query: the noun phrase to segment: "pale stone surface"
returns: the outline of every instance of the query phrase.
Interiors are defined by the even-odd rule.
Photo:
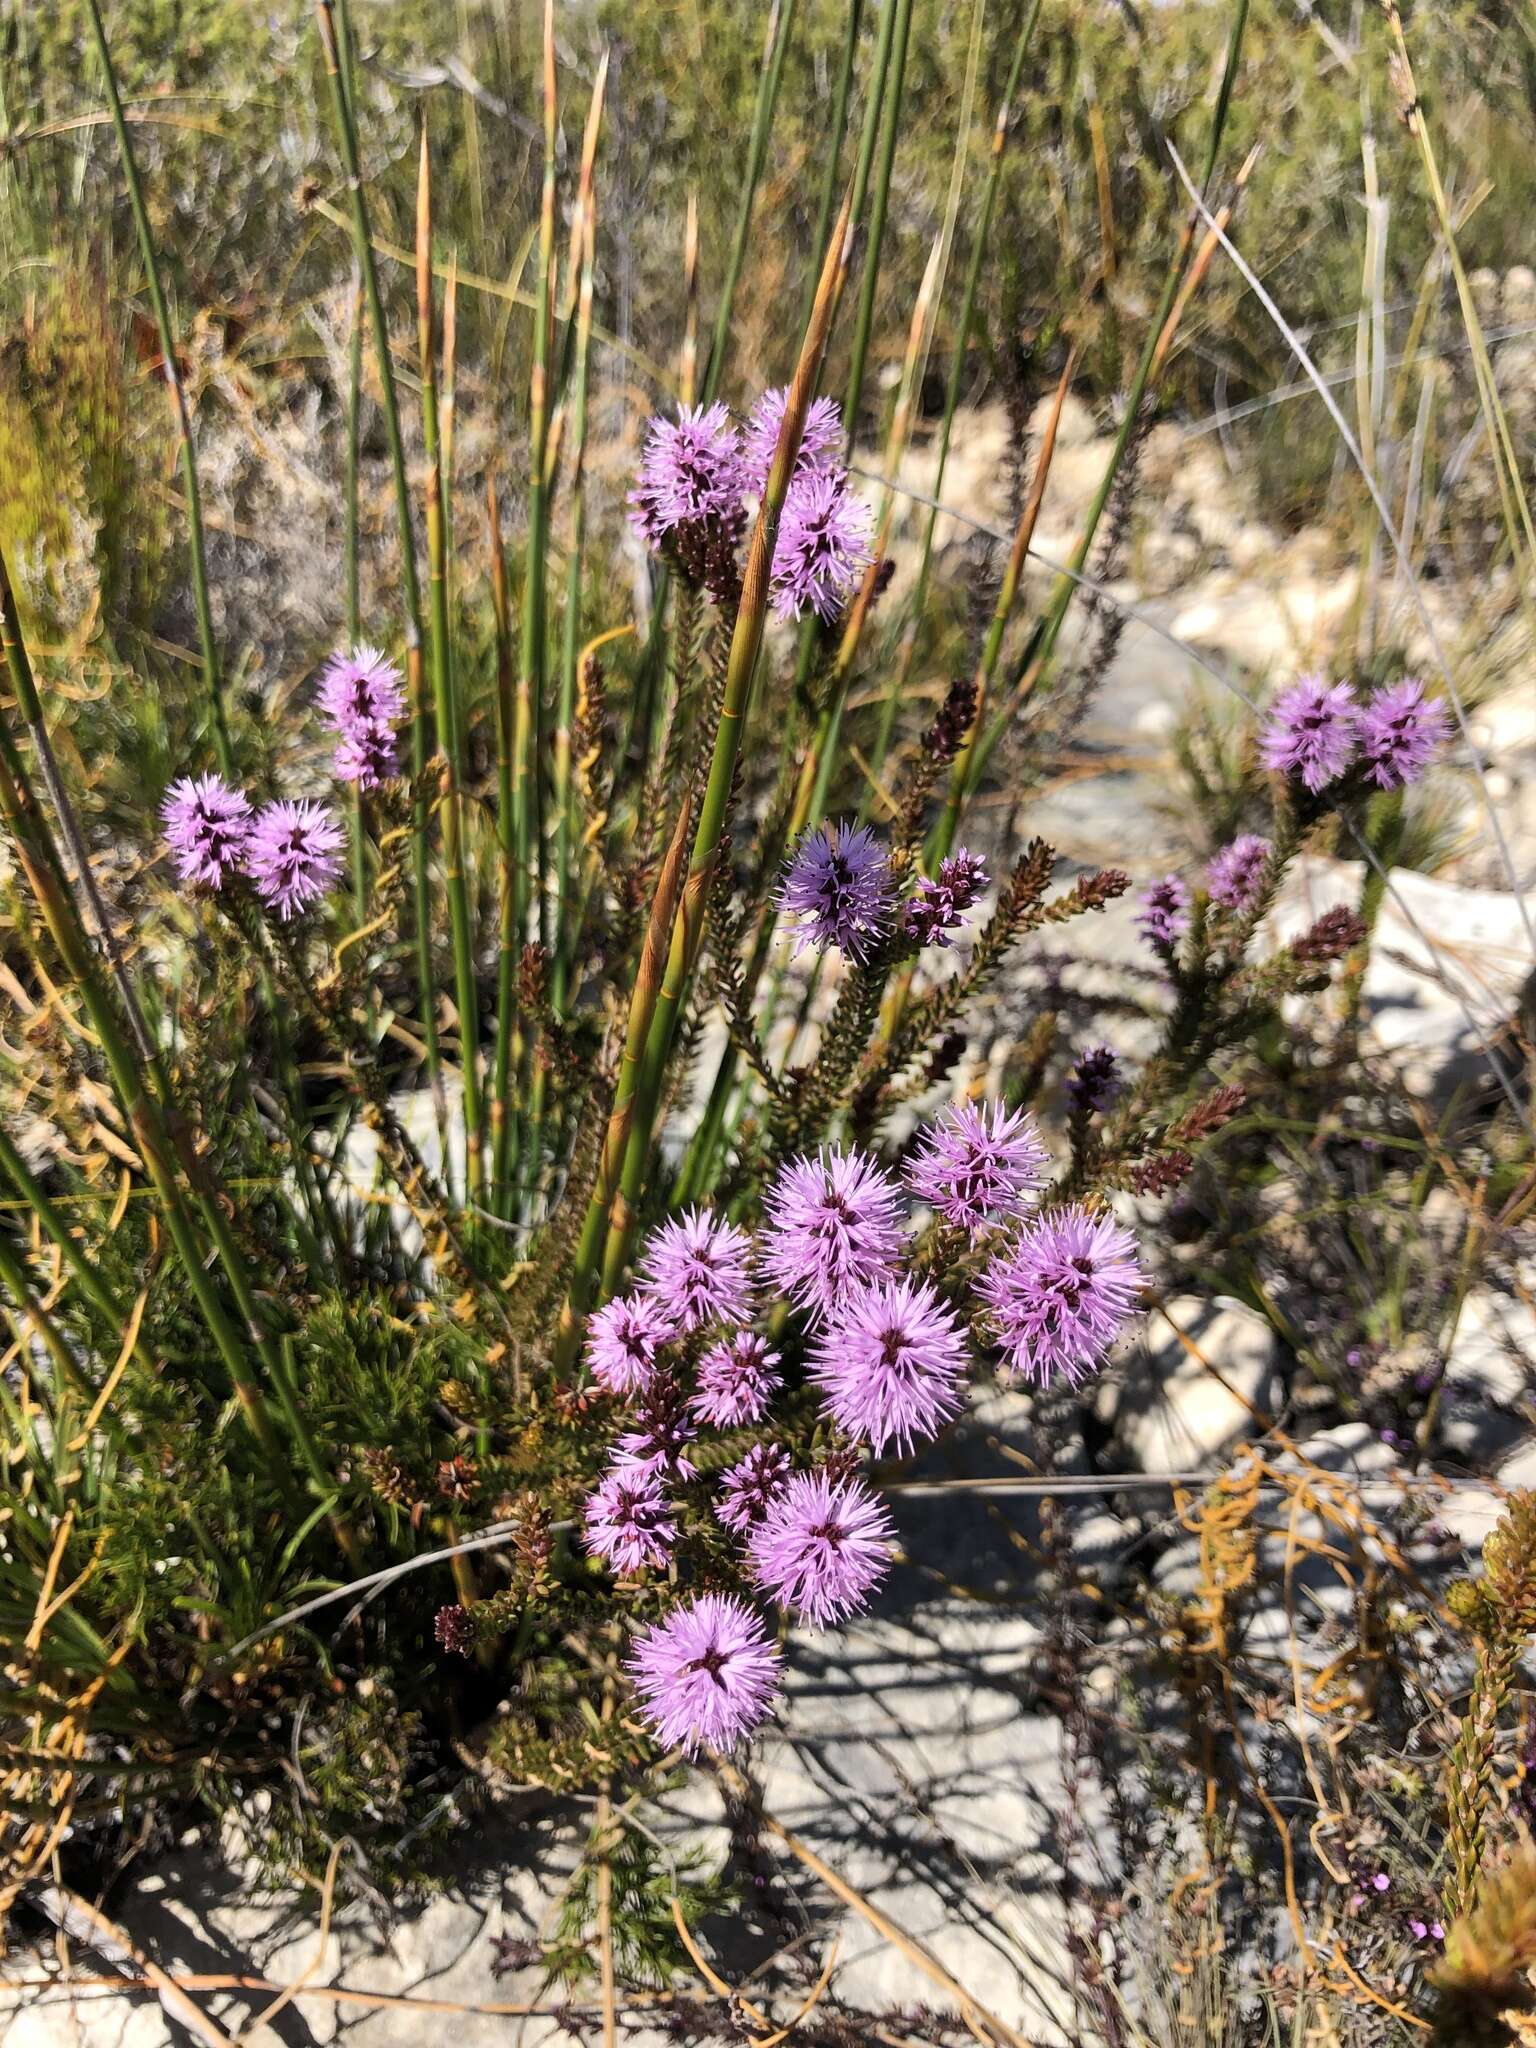
[[[1366,1020],[1374,1043],[1396,1059],[1405,1082],[1413,1092],[1440,1099],[1467,1082],[1490,1086],[1489,1047],[1517,1013],[1534,961],[1520,900],[1510,893],[1465,887],[1403,869],[1393,869],[1376,931],[1364,988]],[[1365,863],[1310,856],[1297,861],[1263,930],[1272,943],[1297,936],[1330,908],[1359,905]]]
[[[1193,1296],[1176,1296],[1149,1314],[1141,1349],[1100,1385],[1099,1413],[1112,1423],[1131,1463],[1148,1473],[1190,1471],[1220,1463],[1243,1438],[1259,1433],[1279,1401],[1277,1340],[1269,1323],[1242,1304],[1222,1296],[1209,1301]]]

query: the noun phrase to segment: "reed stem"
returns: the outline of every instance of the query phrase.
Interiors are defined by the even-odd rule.
[[[748,713],[766,616],[774,547],[783,504],[798,455],[806,417],[819,380],[832,320],[845,282],[851,246],[853,193],[849,194],[826,253],[817,295],[787,399],[775,455],[748,548],[741,598],[730,644],[722,704],[686,882],[673,929],[666,970],[652,1016],[618,1193],[614,1198],[603,1270],[605,1287],[612,1289],[628,1258],[664,1075],[680,1008],[702,943],[708,896]]]
[[[211,613],[199,472],[189,407],[179,369],[177,340],[162,280],[145,199],[98,0],[86,0],[130,203],[161,348],[163,371],[177,424],[178,450],[186,505],[194,598],[205,687],[212,719],[215,751],[222,774],[233,776],[233,757],[224,701],[223,678]]]
[[[391,458],[399,528],[408,685],[411,709],[413,792],[411,841],[419,1020],[432,1089],[441,1109],[443,1096],[432,957],[426,771],[429,757],[428,723],[423,662],[422,604],[411,512],[411,499],[388,328],[376,266],[350,94],[345,79],[350,77],[350,56],[344,57],[346,17],[338,23],[335,0],[316,0],[317,17],[350,203],[355,257],[369,308],[385,425]]]
[[[465,1146],[465,1183],[471,1202],[479,1199],[483,1178],[483,1147],[479,1071],[479,1000],[474,958],[474,939],[464,867],[461,796],[452,695],[446,525],[443,496],[443,453],[438,400],[437,336],[432,261],[430,141],[424,124],[421,132],[417,206],[417,304],[423,428],[427,466],[425,519],[429,569],[431,678],[441,767],[441,812],[445,886],[448,902],[459,1026]]]

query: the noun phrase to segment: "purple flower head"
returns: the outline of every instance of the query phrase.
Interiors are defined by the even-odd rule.
[[[1426,698],[1417,678],[1405,678],[1374,695],[1361,714],[1359,728],[1360,746],[1367,774],[1383,789],[1396,789],[1416,781],[1451,735],[1451,719],[1443,702]]]
[[[1170,874],[1149,886],[1141,895],[1136,923],[1148,942],[1161,951],[1171,950],[1180,935],[1190,928],[1190,892],[1180,877]]]
[[[284,801],[268,804],[257,814],[245,850],[245,864],[258,895],[286,921],[320,899],[341,875],[345,836],[326,805],[311,801]]]
[[[1257,835],[1245,833],[1216,854],[1209,865],[1207,883],[1210,900],[1221,907],[1236,912],[1247,911],[1257,899],[1272,848],[1269,841]]]
[[[639,1293],[660,1304],[682,1333],[714,1320],[737,1325],[750,1319],[753,1307],[752,1242],[748,1232],[695,1207],[661,1226],[650,1239],[640,1277]]]
[[[827,1317],[850,1290],[895,1274],[903,1247],[902,1199],[895,1181],[865,1152],[825,1146],[815,1157],[798,1157],[782,1166],[764,1197],[763,1266],[775,1286],[815,1319]]]
[[[812,1377],[824,1393],[823,1410],[850,1435],[866,1440],[878,1456],[889,1443],[905,1454],[919,1442],[934,1436],[961,1407],[961,1389],[967,1366],[966,1339],[958,1321],[928,1281],[910,1278],[878,1282],[847,1296],[811,1350]]]
[[[677,1325],[657,1301],[642,1295],[632,1297],[616,1296],[593,1314],[588,1323],[586,1359],[595,1382],[617,1395],[626,1396],[642,1391],[654,1375],[657,1351],[677,1334]]]
[[[765,491],[783,422],[789,387],[775,387],[765,391],[752,410],[743,436],[743,464],[747,487],[760,495]],[[830,467],[833,454],[843,439],[842,413],[835,399],[825,396],[814,399],[808,410],[793,475]]]
[[[632,525],[649,546],[656,547],[677,525],[707,518],[730,519],[738,513],[745,482],[738,435],[723,402],[707,406],[684,407],[675,422],[655,417],[650,421],[636,489],[629,497]]]
[[[750,1330],[742,1330],[707,1350],[699,1364],[696,1391],[689,1405],[691,1413],[702,1423],[722,1430],[761,1420],[784,1381],[777,1369],[780,1354],[769,1350],[765,1339]]]
[[[659,1476],[671,1476],[687,1482],[696,1476],[696,1469],[685,1452],[697,1431],[687,1414],[679,1389],[667,1374],[654,1374],[639,1393],[635,1427],[617,1438],[617,1463],[640,1464]]]
[[[794,852],[779,891],[780,910],[797,920],[797,952],[811,944],[820,950],[835,946],[855,961],[863,964],[888,929],[895,890],[886,855],[867,826],[835,822],[808,830]]]
[[[402,678],[397,666],[375,647],[362,645],[335,653],[322,669],[317,696],[320,712],[343,738],[367,728],[392,728],[404,717],[406,702]]]
[[[888,1569],[893,1528],[886,1508],[858,1477],[835,1480],[822,1471],[796,1474],[769,1505],[750,1542],[750,1565],[758,1587],[803,1622],[820,1628],[862,1610]]]
[[[217,889],[241,868],[252,825],[252,807],[245,793],[232,787],[215,773],[198,778],[181,778],[171,784],[160,806],[166,837],[182,882]]]
[[[907,1163],[906,1176],[909,1187],[947,1222],[975,1237],[994,1217],[1017,1210],[1026,1191],[1041,1185],[1050,1160],[1031,1117],[1023,1111],[1008,1111],[1003,1104],[981,1105],[967,1101],[949,1106],[925,1134],[925,1145]]]
[[[615,1465],[588,1498],[583,1513],[586,1546],[590,1552],[605,1559],[616,1572],[627,1575],[647,1566],[664,1566],[678,1537],[677,1523],[655,1472],[643,1466],[622,1462]]]
[[[1010,1369],[1044,1386],[1060,1373],[1075,1385],[1099,1365],[1107,1348],[1134,1310],[1144,1278],[1131,1233],[1117,1225],[1110,1213],[1077,1204],[1044,1213],[1027,1225],[1017,1241],[997,1254],[976,1281],[976,1294],[987,1310]]]
[[[639,1637],[627,1666],[639,1697],[641,1714],[665,1748],[731,1750],[767,1717],[776,1693],[781,1659],[761,1619],[742,1599],[709,1593],[676,1610]]]
[[[990,880],[983,861],[963,847],[941,861],[934,878],[919,877],[916,891],[904,905],[903,924],[907,936],[918,945],[948,945],[948,934],[964,922],[964,912],[976,902]]]
[[[360,725],[343,735],[334,752],[332,762],[333,772],[340,781],[356,783],[364,791],[396,778],[401,772],[401,755],[399,737],[393,728],[385,725]]]
[[[1121,1086],[1118,1055],[1107,1044],[1086,1049],[1078,1058],[1066,1079],[1066,1090],[1073,1113],[1095,1114],[1104,1112],[1118,1095]]]
[[[868,504],[850,488],[842,471],[812,469],[795,476],[786,495],[774,551],[771,591],[780,618],[800,617],[810,607],[824,622],[837,618],[854,593],[872,558],[873,518]]]
[[[735,1535],[744,1536],[760,1521],[767,1508],[788,1482],[792,1468],[789,1452],[778,1444],[760,1444],[752,1448],[741,1460],[722,1475],[715,1513],[720,1522]]]
[[[1269,771],[1299,778],[1307,790],[1316,793],[1341,775],[1354,759],[1360,711],[1350,687],[1345,681],[1330,685],[1321,674],[1301,678],[1274,701],[1260,739],[1260,757]]]

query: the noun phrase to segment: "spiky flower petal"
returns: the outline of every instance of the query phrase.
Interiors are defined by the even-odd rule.
[[[650,1238],[641,1270],[639,1290],[642,1295],[660,1304],[682,1333],[708,1322],[745,1323],[753,1310],[752,1241],[748,1232],[695,1207],[662,1225]]]
[[[627,1575],[646,1567],[664,1566],[677,1540],[678,1528],[673,1510],[663,1491],[659,1475],[649,1468],[624,1461],[615,1465],[588,1499],[582,1512],[587,1550],[605,1559],[615,1571]]]
[[[850,1290],[896,1273],[904,1242],[901,1193],[892,1178],[866,1153],[829,1146],[813,1157],[800,1156],[781,1167],[765,1196],[761,1256],[764,1269],[774,1285],[804,1311],[817,1318],[827,1317]]]
[[[160,807],[168,844],[182,882],[218,889],[242,866],[254,816],[249,798],[218,775],[210,774],[197,778],[182,777],[171,784]]]
[[[812,469],[795,476],[785,497],[773,558],[771,592],[780,618],[799,618],[809,609],[828,622],[838,617],[852,598],[872,558],[873,521],[869,506],[850,486],[842,471]]]
[[[323,897],[341,875],[345,835],[327,806],[316,802],[283,800],[267,805],[257,815],[245,847],[245,865],[258,894],[285,922]]]
[[[743,466],[747,488],[760,495],[765,489],[783,423],[788,395],[788,386],[767,389],[754,406],[743,435]],[[843,438],[842,411],[835,399],[822,395],[812,401],[807,414],[793,474],[828,468]]]
[[[804,1624],[822,1627],[862,1610],[889,1568],[890,1544],[894,1531],[886,1508],[859,1478],[833,1479],[824,1472],[795,1474],[768,1507],[750,1542],[750,1564],[757,1586]]]
[[[920,877],[916,891],[903,907],[904,930],[916,944],[948,946],[948,935],[964,922],[964,913],[975,903],[989,882],[984,862],[963,846],[940,862],[934,878]]]
[[[1043,1183],[1050,1159],[1033,1120],[1025,1111],[1010,1111],[1002,1104],[981,1105],[967,1101],[949,1106],[925,1132],[923,1146],[906,1164],[907,1185],[946,1221],[974,1236],[1000,1216],[1016,1211],[1026,1193]]]
[[[642,1295],[615,1297],[591,1315],[587,1327],[586,1360],[595,1382],[621,1397],[634,1394],[645,1388],[654,1373],[658,1351],[679,1333],[675,1320],[655,1299]]]
[[[718,1429],[731,1429],[762,1419],[784,1381],[778,1368],[779,1354],[769,1349],[766,1340],[753,1331],[743,1330],[707,1350],[699,1364],[696,1390],[689,1405],[692,1413],[700,1422]]]
[[[365,644],[336,652],[322,669],[316,700],[323,715],[342,737],[362,727],[393,727],[404,717],[406,702],[402,676],[396,665],[378,649]]]
[[[894,885],[886,853],[867,826],[834,821],[807,831],[791,856],[779,894],[780,909],[796,922],[796,949],[836,947],[857,962],[865,962],[889,929],[894,900]]]
[[[1236,912],[1247,911],[1257,899],[1272,848],[1268,840],[1253,834],[1243,834],[1219,851],[1210,862],[1207,883],[1210,900],[1221,907]]]
[[[1417,781],[1451,735],[1451,719],[1444,702],[1426,698],[1420,680],[1408,677],[1377,693],[1361,712],[1359,731],[1361,750],[1367,773],[1381,789],[1393,790]]]
[[[706,1594],[673,1612],[639,1637],[627,1666],[640,1700],[640,1712],[664,1747],[723,1752],[734,1748],[768,1716],[778,1685],[781,1658],[760,1617],[743,1601],[731,1595]]]
[[[823,1393],[825,1413],[850,1435],[867,1441],[878,1456],[891,1444],[903,1454],[937,1433],[960,1408],[967,1363],[966,1337],[956,1317],[927,1280],[906,1278],[873,1284],[846,1297],[811,1349],[812,1377]]]
[[[1136,923],[1148,942],[1160,951],[1167,952],[1176,944],[1178,937],[1190,928],[1190,892],[1180,877],[1170,874],[1149,886],[1141,895]]]
[[[653,548],[678,526],[691,521],[734,518],[739,512],[745,480],[738,433],[723,402],[683,408],[675,422],[655,416],[650,420],[636,488],[630,495],[631,521],[636,531]]]
[[[715,1513],[720,1522],[734,1534],[745,1535],[760,1521],[768,1506],[788,1482],[792,1467],[789,1452],[779,1444],[755,1445],[741,1460],[722,1475]]]
[[[1137,1260],[1135,1239],[1108,1212],[1076,1204],[1041,1214],[994,1257],[976,1281],[976,1289],[1011,1370],[1045,1386],[1060,1374],[1075,1385],[1101,1364],[1106,1350],[1134,1311],[1145,1277]]]
[[[1309,792],[1316,793],[1343,774],[1355,757],[1360,712],[1350,686],[1345,682],[1330,684],[1325,677],[1315,674],[1301,678],[1274,701],[1260,739],[1260,757],[1271,772],[1298,778]]]

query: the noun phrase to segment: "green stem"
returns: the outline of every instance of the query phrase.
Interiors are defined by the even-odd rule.
[[[1142,413],[1164,329],[1175,302],[1193,243],[1197,216],[1191,215],[1185,225],[1149,329],[1143,351],[1124,403],[1122,422],[1071,558],[1074,576],[1082,573],[1124,456],[1142,429]],[[1062,575],[1044,617],[1030,637],[1013,671],[1012,684],[1017,685],[1027,673],[1043,674],[1051,660],[1068,610],[1079,586],[1072,576]],[[1248,0],[1236,0],[1234,22],[1210,132],[1201,184],[1202,191],[1210,186],[1225,127],[1248,17]],[[1013,705],[1005,701],[971,749],[966,798],[975,793],[992,753],[1013,717]]]
[[[412,711],[413,818],[412,845],[414,910],[419,1018],[433,1092],[441,1104],[442,1086],[431,950],[431,906],[428,861],[428,808],[425,781],[429,753],[423,667],[422,604],[411,515],[411,500],[388,329],[376,267],[352,108],[343,75],[344,16],[338,28],[335,0],[316,0],[317,15],[350,202],[355,256],[368,303],[393,475],[399,528],[408,676]]]
[[[258,1352],[269,1347],[241,1258],[188,1135],[178,1145],[163,1107],[147,1086],[134,1041],[147,1034],[126,990],[127,1031],[102,979],[49,828],[43,817],[6,718],[0,714],[0,805],[22,866],[69,980],[78,989],[101,1047],[129,1131],[155,1187],[174,1246],[246,1418],[273,1464],[275,1477],[286,1483],[282,1446],[239,1337],[229,1317],[184,1201],[174,1159],[179,1150],[188,1185]],[[42,729],[41,708],[21,632],[7,566],[0,555],[0,637],[22,717],[34,731]]]
[[[199,476],[189,408],[179,371],[177,341],[164,289],[147,209],[98,0],[86,0],[129,197],[151,302],[159,335],[164,374],[176,419],[190,543],[194,602],[198,625],[204,680],[212,716],[215,750],[222,773],[233,776],[233,760],[224,702],[221,666],[212,624]]]
[[[773,0],[769,11],[759,86],[737,216],[719,300],[701,398],[706,407],[717,397],[722,382],[734,310],[734,302],[750,233],[755,200],[773,124],[786,56],[791,38],[798,0]]]
[[[427,463],[426,516],[430,604],[430,666],[443,786],[441,806],[445,888],[448,900],[459,1026],[467,1189],[471,1202],[479,1200],[484,1175],[479,1075],[479,998],[474,962],[474,943],[462,846],[462,801],[454,735],[447,570],[447,546],[438,391],[435,302],[431,265],[430,155],[426,128],[422,129],[418,199],[418,323],[424,445]]]
[[[819,255],[826,245],[841,181],[841,156],[845,138],[863,9],[863,0],[849,0],[843,55],[834,97],[829,141],[811,248]],[[808,322],[815,291],[815,272],[808,272],[805,292],[797,319],[797,330],[803,332]]]
[[[851,193],[829,242],[813,311],[787,398],[778,444],[749,545],[741,595],[727,660],[723,699],[686,882],[672,931],[666,966],[650,1024],[604,1260],[604,1285],[611,1288],[626,1263],[636,1221],[657,1108],[679,1010],[702,943],[709,890],[727,812],[761,648],[769,594],[772,559],[781,511],[798,454],[806,417],[819,377],[831,324],[846,276],[853,214]]]
[[[1031,0],[1017,38],[993,130],[989,167],[970,257],[946,385],[932,496],[941,501],[954,421],[963,384],[980,282],[988,248],[1005,156],[1013,103],[1042,2]],[[938,512],[937,503],[929,509],[911,605],[912,627],[904,641],[902,654],[883,704],[871,762],[872,780],[878,784],[888,754],[903,687],[915,647],[915,633],[925,610]]]

